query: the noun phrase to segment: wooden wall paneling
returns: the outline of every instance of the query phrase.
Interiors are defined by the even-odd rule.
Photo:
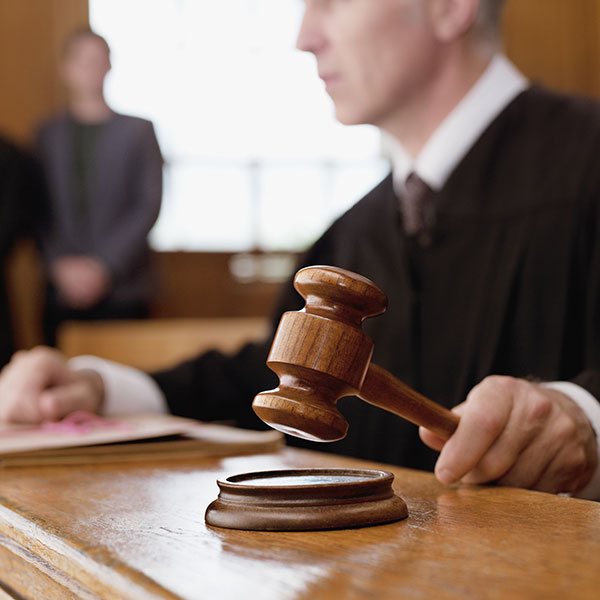
[[[47,108],[54,105],[54,79],[51,67],[52,56],[47,47],[51,30],[44,27],[44,22],[48,22],[50,3],[36,2],[20,2],[16,0],[3,0],[0,4],[0,76],[3,82],[2,107],[0,114],[0,130],[12,137],[22,141],[29,138],[32,124]]]
[[[28,141],[35,125],[43,116],[61,106],[64,100],[62,90],[57,78],[56,65],[63,39],[71,30],[89,24],[88,0],[1,0],[0,5],[0,79],[3,89],[0,116],[0,129],[20,141]]]
[[[247,317],[262,316],[267,317],[271,315],[283,281],[268,281],[260,280],[241,282],[232,276],[230,262],[237,253],[229,252],[161,252],[156,255],[159,277],[159,293],[151,314],[156,317]],[[297,255],[291,252],[289,259],[291,266],[295,265]]]
[[[504,37],[507,54],[519,67],[530,78],[562,91],[600,97],[600,4],[599,0],[508,0],[505,13],[504,28]]]

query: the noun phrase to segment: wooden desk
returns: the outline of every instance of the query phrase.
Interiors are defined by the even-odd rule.
[[[204,524],[204,509],[217,495],[216,479],[239,472],[296,466],[376,466],[380,465],[287,448],[276,454],[134,465],[8,469],[0,472],[0,597],[35,599],[231,599],[290,600],[294,599],[503,598],[595,598],[600,596],[600,504],[505,488],[446,488],[428,474],[395,468],[397,492],[407,501],[410,513],[405,521],[362,529],[314,532],[250,532],[210,528]]]

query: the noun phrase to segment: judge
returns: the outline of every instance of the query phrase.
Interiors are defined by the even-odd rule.
[[[441,482],[488,482],[600,498],[597,433],[600,423],[600,263],[600,110],[595,103],[561,96],[529,83],[502,53],[499,30],[502,0],[308,0],[297,47],[312,54],[342,124],[371,123],[392,136],[393,172],[327,230],[299,265],[331,264],[371,277],[390,297],[387,314],[366,322],[363,330],[375,340],[374,361],[416,389],[462,415],[457,431],[445,444],[429,431],[420,430],[399,418],[354,399],[343,400],[340,407],[351,424],[348,437],[326,448],[333,451],[423,469],[433,468]],[[111,414],[151,407],[204,419],[236,418],[239,424],[251,425],[250,404],[254,393],[277,382],[264,365],[269,342],[247,346],[233,358],[213,352],[151,377],[105,362],[76,359],[70,363],[46,348],[17,356],[0,378],[0,419],[31,422],[58,417],[79,407]],[[302,301],[287,285],[278,311],[300,309]]]

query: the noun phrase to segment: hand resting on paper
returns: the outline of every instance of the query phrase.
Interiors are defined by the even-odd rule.
[[[495,481],[501,485],[519,487],[555,493],[562,492],[575,492],[583,488],[591,478],[597,466],[597,443],[594,431],[584,413],[574,401],[560,392],[520,379],[501,376],[489,376],[472,389],[464,402],[453,409],[461,418],[458,428],[446,443],[426,429],[420,428],[421,439],[430,447],[441,452],[434,471],[441,482],[448,484],[461,480],[466,483],[483,483]]]
[[[56,350],[46,347],[37,347],[28,351],[20,351],[14,354],[11,360],[0,372],[0,422],[25,423],[38,423],[57,420],[72,412],[81,410],[96,413],[100,410],[104,394],[104,388],[102,380],[98,374],[90,370],[71,371],[64,356]]]

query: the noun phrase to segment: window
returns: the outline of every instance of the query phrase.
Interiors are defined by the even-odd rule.
[[[117,111],[146,117],[153,120],[166,162],[163,210],[150,238],[154,247],[161,250],[297,250],[312,243],[334,218],[355,202],[387,172],[387,162],[380,157],[380,137],[377,129],[366,126],[345,127],[335,122],[332,106],[316,74],[313,57],[293,48],[302,13],[302,3],[294,0],[90,0],[90,25],[107,39],[112,49],[113,70],[107,81],[106,94],[110,105]]]

